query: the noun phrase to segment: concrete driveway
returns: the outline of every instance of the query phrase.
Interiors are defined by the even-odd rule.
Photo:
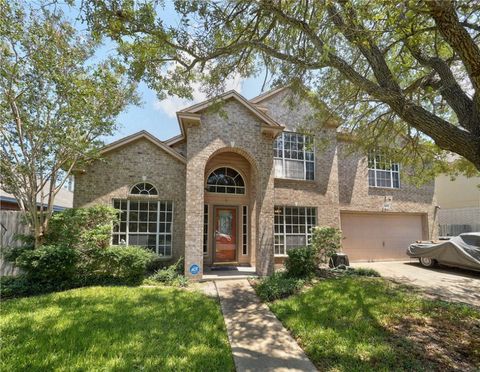
[[[390,278],[399,283],[416,286],[429,296],[443,299],[448,301],[461,302],[467,303],[475,306],[480,307],[480,272],[469,271],[460,269],[443,267],[429,268],[424,268],[416,261],[406,261],[402,262],[396,261],[394,262],[366,262],[352,263],[352,267],[363,267],[372,268],[378,271],[383,277]]]

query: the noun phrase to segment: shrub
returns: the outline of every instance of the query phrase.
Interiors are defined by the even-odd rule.
[[[254,285],[257,295],[264,301],[272,301],[283,298],[287,297],[294,294],[300,290],[305,284],[305,280],[288,276],[286,273],[274,273],[273,275],[261,279]]]
[[[184,287],[188,285],[188,279],[182,275],[183,271],[184,261],[182,257],[174,264],[164,268],[158,270],[152,275],[147,279],[149,280],[169,285]]]
[[[84,251],[82,266],[79,270],[80,279],[86,284],[98,284],[111,282],[127,284],[137,284],[141,282],[151,261],[157,256],[154,253],[142,247],[132,246],[111,246],[104,249],[95,248],[88,251]]]
[[[12,263],[15,264],[18,257],[24,253],[26,251],[30,251],[34,249],[34,247],[29,245],[23,245],[21,246],[12,246],[2,247],[1,250],[2,257],[7,261]]]
[[[47,283],[60,285],[73,279],[75,272],[76,264],[78,260],[78,253],[72,248],[63,246],[45,245],[33,250],[25,250],[17,257],[16,262],[17,266],[25,271],[25,276],[27,280],[40,283],[47,284]]]
[[[313,248],[316,252],[317,258],[317,262],[326,264],[329,260],[331,256],[335,253],[340,250],[341,246],[341,231],[337,228],[325,226],[317,226],[312,229],[312,233],[311,244]]]
[[[18,297],[22,297],[39,294],[46,293],[53,291],[57,289],[55,285],[51,283],[40,283],[29,280],[25,275],[20,275],[16,276],[6,276],[0,277],[0,298],[5,299]]]
[[[94,247],[106,248],[110,243],[112,224],[117,222],[118,218],[118,210],[108,206],[99,205],[87,208],[75,208],[56,213],[52,217],[49,223],[49,227],[48,232],[45,238],[45,244],[51,244],[62,245],[75,248]]]
[[[316,252],[312,248],[306,247],[299,248],[294,248],[287,251],[288,257],[285,262],[285,266],[286,270],[288,276],[296,278],[307,278],[313,276],[318,265],[316,263]]]
[[[350,268],[345,272],[349,275],[363,276],[372,277],[379,277],[381,276],[379,272],[374,269],[370,268],[364,268],[358,267],[360,268]]]

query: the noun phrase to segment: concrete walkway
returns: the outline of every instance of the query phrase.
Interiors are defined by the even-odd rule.
[[[316,371],[316,369],[290,334],[268,308],[265,304],[261,303],[247,280],[215,281],[217,288],[237,371],[241,372],[246,371]]]

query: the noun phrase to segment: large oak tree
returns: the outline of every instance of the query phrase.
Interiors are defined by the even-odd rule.
[[[213,1],[177,0],[173,2],[179,19],[168,24],[163,2],[123,0],[109,1],[94,0],[85,2],[86,17],[96,35],[107,35],[117,41],[134,77],[144,80],[162,96],[167,93],[188,96],[190,82],[201,77],[210,88],[218,87],[231,74],[252,75],[266,70],[275,85],[288,84],[297,91],[306,86],[310,97],[341,119],[343,130],[355,134],[356,145],[367,149],[380,146],[410,165],[423,166],[426,175],[445,170],[449,153],[458,154],[457,168],[472,175],[480,169],[480,5],[477,1],[421,0],[388,1],[382,0],[261,0],[257,1],[237,0]]]

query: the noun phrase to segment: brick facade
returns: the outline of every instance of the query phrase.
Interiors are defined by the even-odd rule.
[[[417,213],[424,216],[424,237],[431,238],[435,236],[435,199],[433,183],[420,188],[404,184],[398,189],[369,188],[366,158],[357,154],[349,155],[346,149],[347,144],[337,139],[336,129],[317,126],[315,156],[315,181],[275,179],[273,168],[273,148],[274,134],[265,130],[265,119],[255,111],[255,107],[265,112],[287,130],[295,130],[300,126],[313,124],[312,111],[306,102],[300,102],[293,106],[289,105],[288,90],[283,90],[264,99],[251,109],[236,97],[226,99],[219,111],[211,111],[206,108],[195,111],[193,119],[181,124],[183,139],[172,144],[171,150],[185,158],[183,162],[164,149],[145,139],[130,142],[106,153],[102,160],[95,161],[84,172],[76,175],[74,206],[86,206],[100,203],[111,204],[113,198],[128,198],[130,187],[145,176],[147,181],[158,187],[161,199],[174,200],[175,208],[173,239],[173,258],[185,256],[186,274],[198,279],[202,276],[204,263],[212,264],[211,252],[204,256],[203,247],[204,204],[231,205],[248,205],[249,217],[249,261],[262,276],[271,273],[274,264],[273,245],[274,205],[317,207],[317,225],[341,226],[341,211],[392,213]],[[205,189],[205,181],[212,164],[223,164],[229,160],[237,163],[247,180],[247,194],[240,200],[234,196],[208,195]],[[189,267],[195,264],[201,268],[198,275],[189,275]],[[214,222],[210,216],[209,225]],[[389,208],[385,209],[387,200]]]
[[[172,253],[175,260],[184,255],[185,240],[184,236],[185,226],[185,164],[174,158],[147,139],[141,138],[135,141],[104,154],[102,159],[94,161],[84,172],[76,172],[75,177],[74,207],[87,207],[97,204],[112,205],[112,199],[135,199],[128,194],[132,186],[139,182],[143,182],[142,177],[157,188],[162,200],[171,200],[174,204]]]

